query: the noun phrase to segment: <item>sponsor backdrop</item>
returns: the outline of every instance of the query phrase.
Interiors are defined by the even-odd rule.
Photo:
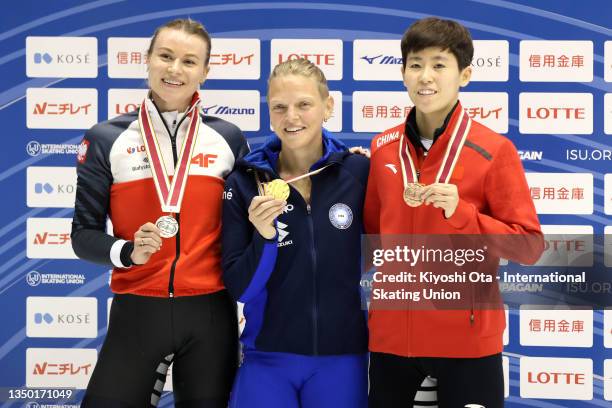
[[[0,336],[0,387],[71,387],[82,391],[91,375],[106,328],[110,298],[108,269],[77,260],[70,246],[70,228],[76,184],[75,163],[83,131],[98,122],[135,109],[145,93],[145,50],[154,28],[169,19],[188,16],[203,21],[214,37],[209,78],[202,93],[205,113],[230,120],[242,128],[253,147],[271,133],[265,98],[267,76],[275,63],[300,56],[309,58],[325,71],[337,107],[328,128],[349,145],[367,145],[375,133],[401,122],[411,104],[401,81],[399,40],[406,27],[418,18],[433,15],[459,20],[471,29],[475,42],[473,82],[460,94],[469,115],[510,138],[520,151],[538,213],[547,233],[585,234],[585,242],[567,243],[577,252],[593,248],[593,236],[612,232],[612,39],[609,27],[612,3],[604,0],[541,2],[489,0],[412,2],[403,1],[265,2],[190,1],[156,2],[113,0],[51,2],[27,0],[12,3],[10,14],[4,12],[0,29],[0,117],[3,124],[0,178],[3,200],[0,224],[0,309],[3,315]],[[525,307],[509,311],[504,363],[507,407],[576,407],[609,406],[612,395],[612,310],[544,311]],[[612,262],[598,243],[587,263],[609,268]],[[0,402],[0,406],[44,406],[39,402]],[[611,293],[609,285],[590,283],[589,290]],[[160,406],[172,405],[170,393],[161,398]]]

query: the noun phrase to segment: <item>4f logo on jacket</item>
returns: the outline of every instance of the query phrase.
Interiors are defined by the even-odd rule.
[[[219,155],[213,154],[206,154],[200,153],[198,154],[193,156],[191,160],[191,164],[194,165],[194,164],[199,166],[200,167],[208,168],[211,165],[215,163],[215,159],[217,159]]]

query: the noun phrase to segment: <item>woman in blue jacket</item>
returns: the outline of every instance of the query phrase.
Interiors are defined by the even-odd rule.
[[[323,123],[332,115],[333,105],[324,75],[319,68],[306,59],[286,61],[274,68],[268,83],[268,102],[271,121],[275,134],[261,147],[237,162],[235,169],[226,182],[223,211],[223,252],[224,282],[235,300],[244,303],[246,326],[241,337],[245,357],[233,387],[230,407],[303,408],[358,408],[367,406],[367,338],[366,315],[361,306],[360,275],[360,241],[362,230],[362,214],[369,164],[366,157],[349,153],[345,145],[323,129]]]

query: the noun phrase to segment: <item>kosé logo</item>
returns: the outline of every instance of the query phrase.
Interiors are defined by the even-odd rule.
[[[77,180],[76,168],[72,167],[28,167],[27,172],[27,205],[32,208],[39,207],[70,208],[74,206]]]
[[[26,303],[27,316],[26,335],[29,337],[42,337],[93,338],[97,337],[97,299],[92,297],[28,297]]]
[[[508,41],[500,40],[474,40],[474,55],[471,62],[472,72],[471,81],[507,81],[509,74],[509,45]]]
[[[593,363],[592,359],[570,358],[556,358],[522,357],[520,361],[520,398],[534,398],[580,400],[591,400],[593,396]]]
[[[54,319],[52,315],[48,313],[38,313],[38,312],[34,314],[34,323],[38,325],[44,323],[42,322],[49,324],[53,323]]]
[[[38,37],[32,36],[26,38],[26,73],[28,77],[43,77],[82,78],[96,78],[98,73],[97,38],[93,37]]]

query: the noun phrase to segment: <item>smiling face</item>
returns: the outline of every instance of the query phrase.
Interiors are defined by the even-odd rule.
[[[209,69],[205,64],[205,59],[208,51],[206,42],[200,37],[177,29],[165,28],[159,32],[155,40],[154,46],[148,58],[148,82],[153,95],[153,99],[161,111],[170,111],[177,110],[182,113],[189,105],[193,95],[205,80]]]
[[[445,118],[457,101],[460,87],[466,86],[469,82],[471,75],[471,66],[459,71],[456,57],[451,53],[435,47],[429,47],[417,52],[411,52],[406,57],[406,66],[402,73],[404,83],[417,111],[417,124],[420,116],[430,122],[442,124]]]
[[[268,93],[268,100],[271,124],[275,132],[281,140],[284,149],[307,149],[320,147],[322,138],[322,125],[325,119],[330,117],[333,109],[333,99],[329,96],[325,96],[321,94],[317,80],[311,77],[290,74],[276,77],[270,81]]]

